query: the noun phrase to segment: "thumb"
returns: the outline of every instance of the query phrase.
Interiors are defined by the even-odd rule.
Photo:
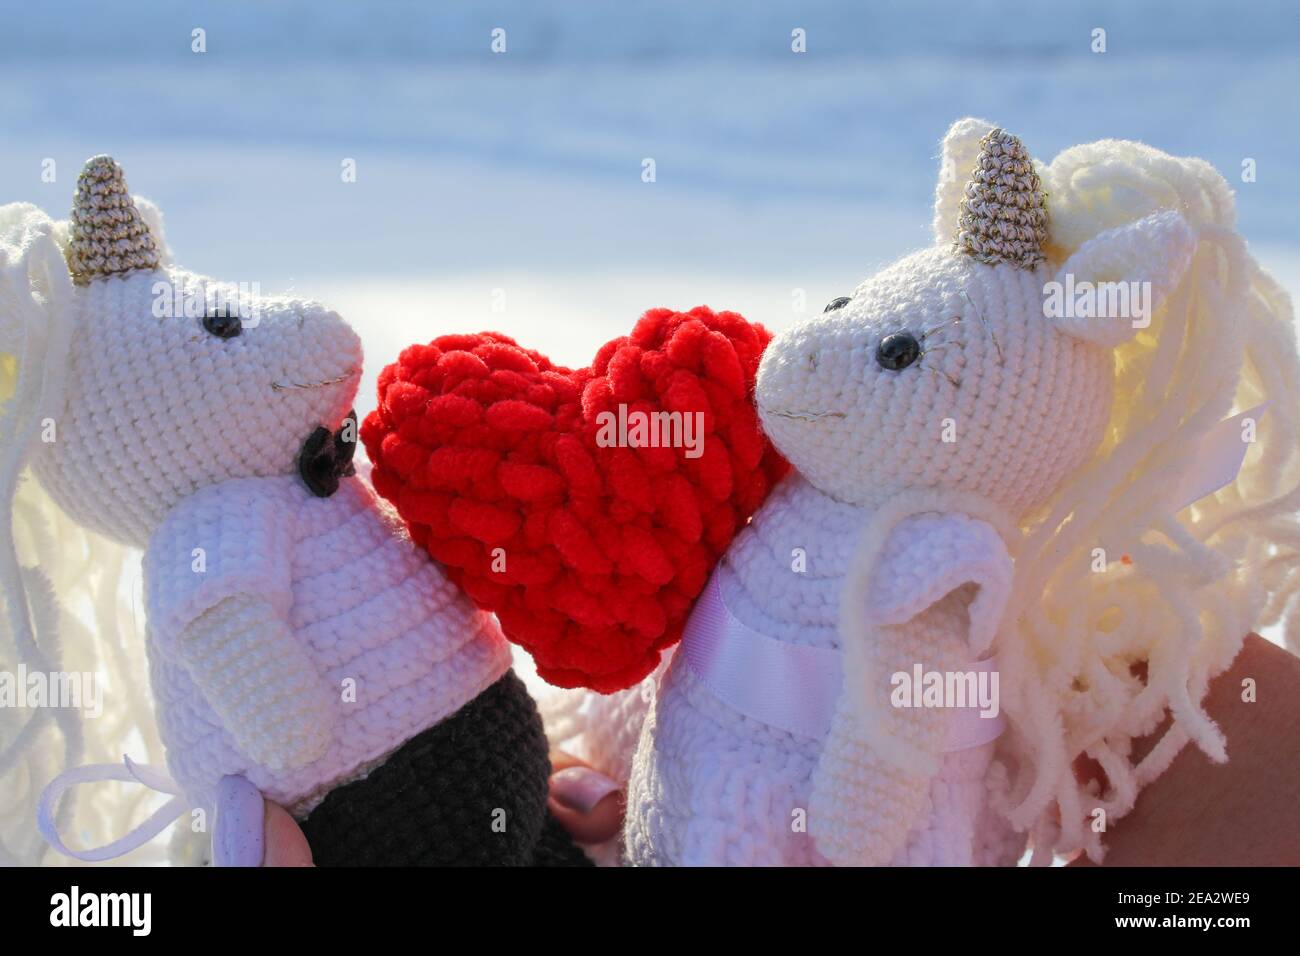
[[[625,798],[618,783],[569,754],[558,750],[551,750],[551,760],[553,771],[550,778],[548,807],[551,813],[578,843],[588,845],[602,843],[617,836],[622,828],[625,811]]]
[[[291,815],[281,806],[268,802],[265,806],[265,851],[262,867],[309,867],[314,865],[310,848],[303,832]]]

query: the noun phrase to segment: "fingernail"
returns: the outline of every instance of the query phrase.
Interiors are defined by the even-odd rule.
[[[585,814],[591,812],[602,799],[622,789],[614,780],[594,770],[584,767],[571,767],[557,772],[550,778],[551,794],[562,807]]]
[[[259,791],[241,775],[227,775],[219,781],[217,789],[217,804],[213,843],[213,862],[218,867],[259,867],[263,861],[265,816],[263,798]]]

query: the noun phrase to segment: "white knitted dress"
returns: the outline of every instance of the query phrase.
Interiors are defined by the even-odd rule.
[[[661,683],[643,729],[629,791],[626,845],[629,862],[644,865],[827,865],[809,832],[795,823],[811,803],[814,772],[825,741],[777,729],[733,710],[704,685],[679,651]],[[843,577],[867,514],[862,508],[835,502],[796,474],[783,482],[734,543],[716,572],[726,607],[749,628],[780,641],[838,649],[839,600]],[[929,790],[929,804],[891,863],[919,865],[963,865],[1013,862],[1022,844],[1005,824],[986,811],[985,774],[995,746],[991,743],[945,755]],[[914,626],[965,633],[970,592],[958,590],[931,607]],[[791,572],[791,556],[798,548],[808,553],[805,572]]]
[[[361,479],[345,479],[330,498],[314,497],[297,476],[235,479],[200,490],[175,507],[151,539],[144,561],[151,673],[160,730],[172,774],[194,807],[212,807],[216,784],[225,774],[243,774],[268,798],[304,813],[319,797],[473,699],[508,670],[511,653],[492,616],[476,610],[404,534]],[[331,744],[322,756],[303,767],[275,769],[260,765],[242,752],[189,675],[182,632],[207,609],[234,595],[261,597],[284,615],[295,639],[319,673],[320,687],[336,712]],[[246,680],[256,686],[258,646],[237,649],[250,656]],[[203,548],[205,570],[195,573],[195,548]]]
[[[731,546],[702,595],[643,725],[629,788],[626,855],[640,864],[1006,864],[1016,861],[1032,826],[1039,857],[1098,844],[1085,813],[1099,798],[1074,779],[1072,760],[1096,742],[1130,781],[1115,800],[1130,800],[1148,767],[1129,769],[1129,743],[1163,716],[1160,693],[1186,687],[1195,697],[1184,645],[1169,653],[1135,634],[1160,619],[1174,635],[1189,631],[1178,573],[1201,588],[1211,571],[1206,552],[1174,515],[1232,479],[1242,460],[1239,421],[1227,419],[1226,446],[1210,454],[1203,425],[1183,425],[1198,439],[1185,451],[1169,429],[1199,389],[1182,375],[1237,377],[1230,361],[1174,373],[1175,352],[1194,352],[1195,326],[1156,326],[1178,313],[1223,307],[1220,268],[1235,255],[1218,224],[1200,236],[1191,224],[1228,200],[1217,174],[1131,144],[1103,142],[1064,156],[1051,217],[1037,166],[1016,137],[981,120],[965,119],[944,137],[931,246],[899,260],[772,339],[757,374],[755,398],[765,432],[794,470]],[[981,672],[1005,680],[1009,732],[1000,739],[960,732],[961,704],[898,699],[889,686],[912,669],[948,681]],[[1065,307],[1055,298],[1078,282],[1088,289],[1129,287],[1146,304]],[[1232,645],[1249,624],[1219,614],[1229,604],[1201,594],[1202,618],[1215,618]],[[1185,552],[1182,572],[1165,569],[1173,554],[1143,541],[1147,526]],[[1176,291],[1198,262],[1217,276],[1185,299]],[[1165,684],[1127,679],[1133,660],[1167,668]],[[1223,751],[1202,714],[1196,738],[1210,755]],[[1151,580],[1122,570],[1141,547],[1136,564],[1162,568]],[[1146,365],[1132,358],[1159,337],[1169,342]],[[1141,395],[1115,411],[1117,381]],[[1167,597],[1170,617],[1145,616]],[[1148,404],[1148,387],[1177,407]]]

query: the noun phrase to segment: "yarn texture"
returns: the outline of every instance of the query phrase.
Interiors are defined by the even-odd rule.
[[[317,866],[587,866],[591,863],[547,810],[548,748],[539,714],[521,679],[509,672],[451,717],[415,736],[365,777],[335,789],[301,822]]]
[[[333,787],[463,706],[500,678],[509,666],[509,648],[489,615],[476,611],[404,536],[396,519],[380,511],[372,492],[357,480],[347,480],[328,499],[313,496],[296,476],[231,480],[197,492],[179,504],[150,539],[144,565],[153,686],[160,729],[172,774],[194,806],[209,806],[221,776],[241,772],[268,798],[301,811]],[[193,571],[193,548],[203,549],[204,572]]]
[[[1036,864],[1080,849],[1099,861],[1105,849],[1090,823],[1100,809],[1114,822],[1189,741],[1221,761],[1229,744],[1200,706],[1210,679],[1229,665],[1250,629],[1284,618],[1293,633],[1300,584],[1295,509],[1300,504],[1299,375],[1290,302],[1234,233],[1231,191],[1210,165],[1119,140],[1074,147],[1045,167],[1033,162],[1018,139],[980,119],[955,123],[943,141],[943,171],[972,171],[966,183],[941,174],[936,193],[933,246],[905,257],[773,339],[762,357],[755,394],[765,432],[794,469],[733,543],[717,570],[722,599],[746,627],[774,640],[837,649],[844,677],[831,728],[821,740],[777,729],[729,708],[696,678],[679,654],[654,691],[631,770],[626,847],[632,862],[683,864],[1012,863],[1031,840]],[[898,706],[888,698],[888,675],[916,667],[951,674],[983,653],[994,653],[1007,732],[993,743],[945,754],[942,709]],[[1193,501],[1170,501],[1170,489],[1195,476],[1199,441],[1228,418],[1268,402],[1268,412],[1236,478]],[[1063,288],[1133,291],[1127,308],[1062,302]],[[1168,718],[1173,724],[1139,762],[1131,745]],[[1105,780],[1079,780],[1074,769],[1085,756],[1104,768]]]
[[[131,198],[120,168],[110,156],[102,155],[89,160],[79,175],[71,220],[71,237],[67,251],[68,266],[75,283],[84,284],[98,276],[127,273],[138,270],[152,270],[158,266],[160,257],[152,236]]]
[[[416,540],[481,607],[495,611],[507,636],[533,654],[540,676],[561,687],[585,686],[606,693],[633,685],[655,668],[663,650],[678,640],[687,614],[718,558],[786,467],[763,438],[751,398],[754,376],[769,333],[736,314],[699,307],[684,314],[661,308],[645,313],[630,335],[603,345],[591,367],[570,371],[498,334],[448,336],[408,349],[378,377],[379,406],[361,428],[379,492],[396,506]],[[625,414],[698,425],[695,449],[607,441],[603,426]]]
[[[928,773],[903,775],[892,762],[854,763],[856,735],[840,742],[863,778],[832,774],[831,786],[814,797],[814,779],[824,751],[838,743],[777,729],[729,709],[705,687],[678,654],[655,692],[631,773],[626,840],[628,861],[640,865],[828,865],[838,860],[901,865],[981,865],[1014,862],[1025,839],[988,812],[985,773],[995,752],[993,743],[940,756],[945,714],[928,710],[928,722],[908,728],[910,745],[937,756]],[[861,509],[829,499],[796,473],[781,483],[732,547],[716,572],[727,608],[749,626],[781,641],[822,648],[840,649],[840,595],[860,537]],[[997,533],[983,522],[925,514],[897,527],[871,590],[857,589],[865,607],[869,595],[902,599],[902,604],[871,608],[875,619],[903,622],[902,639],[928,667],[960,668],[980,653],[960,640],[970,629],[971,590],[947,590],[927,567],[972,569],[970,558],[1000,545]],[[806,573],[791,573],[789,555],[798,548],[810,552]],[[908,782],[907,800],[899,800],[899,781]],[[928,600],[934,586],[945,592],[938,601]],[[879,685],[888,693],[887,671]],[[864,821],[855,808],[869,808]]]
[[[979,156],[960,206],[956,244],[959,250],[986,264],[1005,262],[1031,269],[1044,260],[1043,247],[1047,238],[1047,210],[1039,178],[1028,153],[1018,138],[1000,128],[990,131],[981,138]]]
[[[66,795],[56,807],[42,805],[41,827],[57,841],[72,819],[68,782],[132,779],[172,794],[213,819],[217,784],[224,775],[243,775],[266,796],[303,818],[336,789],[365,778],[370,782],[347,801],[351,814],[370,817],[373,831],[391,822],[379,816],[418,773],[449,804],[463,786],[485,801],[485,782],[440,777],[455,750],[489,752],[504,802],[527,789],[534,823],[518,828],[519,859],[572,857],[566,835],[535,809],[549,776],[539,718],[528,696],[502,683],[511,651],[492,616],[478,609],[410,540],[400,520],[351,467],[357,432],[350,412],[361,373],[361,342],[340,315],[308,299],[255,295],[175,266],[155,208],[130,196],[116,163],[97,156],[82,173],[70,226],[23,204],[0,209],[0,347],[17,358],[18,379],[4,406],[0,491],[6,500],[0,532],[0,575],[9,629],[22,662],[51,672],[62,650],[60,629],[71,619],[51,582],[67,576],[20,563],[31,542],[17,540],[14,512],[19,475],[31,475],[71,522],[116,544],[144,550],[145,639],[154,709],[170,776],[156,769],[40,767],[46,793]],[[113,630],[121,588],[121,562],[94,560],[104,550],[92,540],[85,552],[78,595],[91,591],[98,629]],[[72,711],[56,717],[69,762],[82,754],[83,727]],[[471,859],[475,839],[491,845],[493,820],[487,815],[459,841],[461,857]],[[27,515],[18,528],[49,561],[39,516]],[[129,849],[159,830],[147,821],[109,846]],[[41,711],[18,735],[48,748]],[[497,695],[439,734],[430,735],[496,685]],[[391,773],[378,772],[397,754],[402,757]]]

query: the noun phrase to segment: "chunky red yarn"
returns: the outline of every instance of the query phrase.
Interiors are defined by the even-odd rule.
[[[379,406],[361,426],[376,490],[396,506],[412,536],[480,606],[496,613],[506,635],[532,653],[541,676],[555,685],[611,692],[634,684],[656,667],[662,651],[678,640],[690,609],[721,554],[788,467],[763,436],[752,401],[755,374],[770,333],[737,314],[700,307],[683,314],[660,308],[644,314],[630,335],[605,344],[589,368],[569,370],[497,333],[445,336],[407,349],[378,378]],[[702,455],[691,459],[682,447],[600,447],[598,414],[617,413],[621,403],[630,412],[703,412]]]

